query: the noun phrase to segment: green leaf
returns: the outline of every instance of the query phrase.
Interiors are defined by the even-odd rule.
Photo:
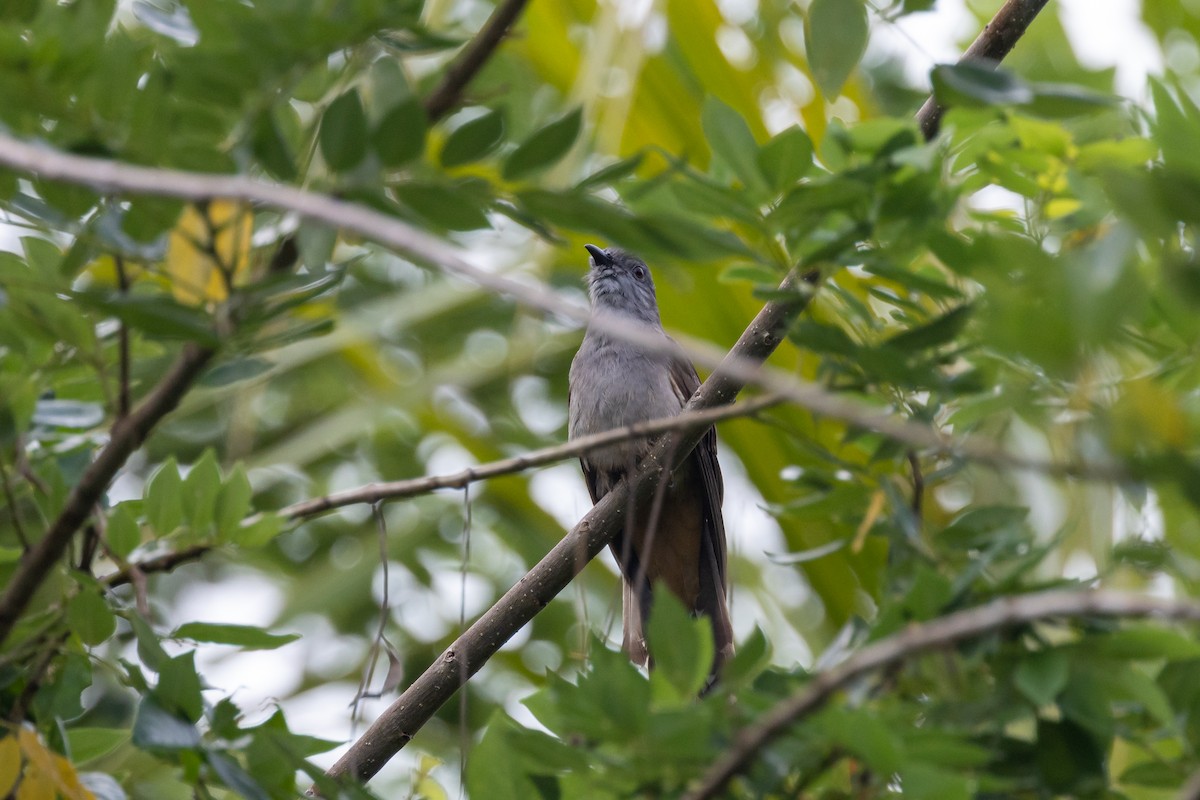
[[[611,163],[580,181],[574,188],[579,191],[613,184],[633,174],[641,164],[644,159],[643,154],[639,152],[631,157]]]
[[[218,340],[214,331],[211,316],[201,309],[183,305],[164,294],[130,294],[83,292],[74,292],[71,296],[83,305],[111,314],[129,326],[157,338],[188,340],[211,346],[217,345]]]
[[[714,650],[711,627],[706,618],[694,618],[664,583],[654,586],[654,600],[646,633],[647,642],[655,667],[651,675],[653,684],[662,679],[673,689],[676,701],[690,700],[704,686],[712,665]]]
[[[1125,660],[1139,660],[1164,658],[1170,660],[1188,659],[1200,657],[1200,643],[1193,637],[1169,629],[1142,625],[1128,627],[1105,634],[1098,634],[1087,638],[1080,646],[1090,652]]]
[[[469,797],[485,797],[491,800],[529,800],[541,797],[522,766],[522,762],[509,746],[508,725],[498,710],[494,715],[481,742],[472,749],[471,756],[467,763],[467,785]]]
[[[194,533],[207,536],[214,520],[214,509],[221,485],[220,471],[213,448],[207,448],[198,461],[193,464],[184,481],[182,495],[184,517]]]
[[[752,263],[736,263],[724,269],[718,277],[719,281],[731,283],[745,281],[757,284],[766,284],[775,285],[780,282],[781,276],[778,271],[764,265]]]
[[[379,122],[372,135],[372,144],[381,161],[387,166],[392,167],[400,166],[420,156],[424,151],[427,122],[424,108],[416,97],[410,97],[388,111]]]
[[[756,678],[770,663],[771,651],[770,646],[761,628],[756,626],[750,635],[743,641],[739,643],[732,659],[725,663],[722,668],[719,686],[732,687],[748,684]]]
[[[349,170],[360,163],[366,154],[367,144],[367,120],[361,99],[355,89],[342,94],[332,102],[323,114],[319,134],[319,144],[322,156],[329,167],[338,172]]]
[[[917,798],[938,798],[938,800],[970,800],[976,796],[973,787],[973,782],[963,775],[929,764],[912,762],[904,764],[899,773],[905,796]]]
[[[252,800],[271,800],[270,795],[260,786],[256,780],[231,758],[221,753],[212,750],[205,752],[206,760],[223,783],[235,792],[237,796]]]
[[[495,109],[465,123],[457,128],[450,134],[442,148],[440,155],[441,164],[446,167],[452,167],[476,161],[492,151],[502,140],[505,128],[504,114],[502,109]]]
[[[82,764],[109,754],[129,741],[131,734],[129,730],[120,728],[81,727],[68,729],[66,733],[70,759],[74,764]]]
[[[273,634],[261,628],[250,626],[230,624],[192,622],[183,624],[171,634],[172,638],[235,646],[248,650],[268,650],[277,648],[299,639],[299,634]]]
[[[813,144],[807,134],[798,126],[793,126],[779,133],[763,146],[756,157],[759,169],[773,189],[777,192],[783,191],[791,187],[813,167]]]
[[[163,648],[159,638],[145,619],[135,612],[123,614],[133,629],[137,642],[137,653],[140,660],[149,668],[156,671],[167,661],[169,657]]]
[[[1046,706],[1053,702],[1065,687],[1069,678],[1070,664],[1067,656],[1062,650],[1050,649],[1036,652],[1022,659],[1013,674],[1014,685],[1037,707]]]
[[[809,7],[805,22],[805,45],[809,63],[813,76],[826,98],[836,98],[866,49],[869,27],[865,4],[860,0],[815,0]]]
[[[1026,83],[1008,71],[978,63],[966,62],[953,65],[939,65],[933,69],[931,77],[937,102],[946,106],[978,107],[1029,104],[1035,99],[1034,90]]]
[[[225,386],[260,375],[269,370],[274,365],[265,359],[254,357],[246,357],[220,363],[208,370],[201,379],[198,384],[208,387],[218,387]]]
[[[124,559],[141,543],[141,532],[139,524],[128,503],[120,503],[112,509],[109,515],[105,532],[109,547],[117,557]]]
[[[84,588],[68,602],[66,617],[71,630],[87,645],[96,646],[108,639],[115,632],[116,624],[115,617],[107,603],[98,591],[88,588]]]
[[[1031,85],[1035,95],[1032,101],[1022,107],[1024,111],[1037,116],[1047,118],[1064,118],[1090,114],[1112,108],[1118,102],[1115,97],[1097,92],[1074,84],[1035,83]]]
[[[133,728],[132,741],[138,747],[149,750],[169,751],[196,750],[201,746],[202,740],[199,732],[193,724],[166,710],[156,700],[152,694],[142,698]]]
[[[1037,726],[1036,764],[1045,783],[1055,794],[1070,794],[1080,789],[1085,794],[1089,789],[1103,786],[1104,776],[1104,751],[1084,728],[1069,720],[1057,722],[1039,719]]]
[[[147,519],[156,536],[163,537],[171,533],[181,525],[184,519],[182,494],[183,485],[174,457],[169,457],[148,482],[145,492],[145,511]]]
[[[886,346],[905,351],[917,351],[932,348],[955,340],[969,321],[972,309],[972,305],[962,305],[935,319],[895,335],[885,341]]]
[[[277,514],[262,513],[250,523],[241,525],[237,529],[232,535],[231,541],[239,546],[249,548],[255,548],[264,546],[274,539],[283,529],[285,520]]]
[[[902,741],[880,718],[864,710],[841,708],[829,708],[815,716],[813,726],[832,741],[859,756],[874,770],[886,774],[895,771],[904,764]]]
[[[733,109],[714,97],[710,96],[705,98],[701,114],[701,120],[706,139],[715,157],[731,171],[752,194],[762,195],[768,188],[757,163],[758,146],[746,121]]]
[[[578,137],[582,127],[582,108],[576,108],[537,131],[518,146],[506,159],[501,172],[506,180],[514,180],[550,166],[567,154]]]
[[[280,130],[275,116],[270,110],[259,116],[251,132],[251,148],[257,161],[272,175],[282,181],[289,182],[295,180],[298,174],[294,153]]]
[[[243,465],[238,463],[225,479],[217,496],[215,512],[215,521],[218,533],[222,540],[229,541],[235,538],[240,528],[242,520],[248,513],[253,492]]]
[[[34,705],[37,716],[44,719],[69,720],[80,717],[84,712],[81,697],[85,689],[92,685],[92,670],[88,656],[84,653],[68,650],[52,681],[43,684],[35,696]]]
[[[398,199],[419,215],[438,226],[453,231],[475,230],[489,227],[488,219],[475,200],[464,191],[437,184],[423,183],[403,183],[394,188]]]
[[[192,723],[198,721],[203,712],[203,703],[201,693],[201,682],[194,663],[195,651],[189,651],[164,661],[159,667],[159,680],[154,690],[153,694],[165,709],[179,713]]]

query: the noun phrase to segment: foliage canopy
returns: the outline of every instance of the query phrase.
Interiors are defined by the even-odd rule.
[[[879,41],[901,18],[933,8],[932,0],[782,2],[532,3],[471,82],[445,95],[448,62],[474,45],[491,4],[370,0],[24,0],[0,4],[0,126],[11,137],[128,165],[250,176],[338,197],[456,243],[490,271],[550,285],[578,304],[585,241],[633,249],[655,268],[668,329],[728,348],[797,268],[821,277],[772,364],[855,404],[946,436],[938,450],[788,403],[722,426],[739,650],[718,690],[700,699],[708,632],[669,601],[655,606],[655,672],[639,673],[608,640],[617,575],[595,564],[443,708],[371,790],[443,798],[462,779],[471,798],[678,796],[783,698],[862,646],[963,609],[1046,588],[1119,588],[1186,599],[1200,590],[1200,315],[1199,11],[1171,0],[1144,0],[1139,23],[1169,64],[1140,103],[1115,97],[1115,71],[1081,66],[1051,3],[1001,69],[937,65],[929,80],[948,111],[937,139],[926,143],[911,115],[925,96]],[[571,464],[492,480],[471,488],[296,519],[288,504],[374,481],[440,474],[565,439],[566,374],[578,328],[296,213],[220,199],[199,203],[47,179],[31,166],[0,172],[0,201],[10,236],[0,258],[0,611],[14,610],[0,650],[0,795],[37,798],[295,797],[314,779],[328,796],[368,797],[368,788],[330,783],[312,760],[352,736],[346,710],[367,664],[387,701],[548,550],[587,508]],[[1200,768],[1200,642],[1185,627],[1087,616],[1002,627],[869,675],[787,729],[725,790],[731,797],[1169,797]],[[19,592],[31,553],[73,506],[98,462],[183,362],[180,406],[104,478],[44,579]],[[988,464],[958,444],[990,442]],[[980,27],[1000,3],[977,2]]]

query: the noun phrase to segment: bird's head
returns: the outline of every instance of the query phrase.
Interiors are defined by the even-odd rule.
[[[589,243],[586,247],[590,255],[590,268],[587,278],[591,303],[595,312],[611,312],[630,316],[647,323],[659,324],[659,315],[654,284],[648,267],[640,258],[617,248],[602,249]]]

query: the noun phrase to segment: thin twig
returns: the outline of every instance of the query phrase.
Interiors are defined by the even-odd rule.
[[[194,545],[183,550],[164,554],[159,556],[130,564],[109,575],[100,579],[111,588],[127,584],[133,583],[137,580],[134,571],[144,576],[153,573],[169,572],[179,565],[196,561],[214,549],[215,545]]]
[[[35,547],[25,553],[0,599],[0,643],[6,640],[16,622],[45,578],[67,549],[73,536],[87,518],[117,472],[159,421],[173,409],[212,358],[215,351],[190,343],[185,346],[166,375],[138,407],[127,417],[114,424],[109,442],[100,451],[71,491],[61,512]]]
[[[744,770],[765,745],[789,728],[819,709],[839,691],[867,673],[961,641],[1003,629],[1053,618],[1105,617],[1128,618],[1156,616],[1166,619],[1200,621],[1200,603],[1105,590],[1053,590],[1022,595],[1001,597],[978,607],[956,612],[922,624],[916,624],[867,646],[837,666],[816,675],[802,688],[775,706],[737,734],[733,743],[716,761],[695,787],[684,796],[684,800],[704,800],[719,796],[730,779]]]
[[[124,320],[120,320],[118,330],[119,383],[116,417],[119,420],[128,416],[131,407],[130,394],[130,341],[128,327]],[[129,282],[123,257],[119,254],[114,254],[114,260],[119,292],[123,295],[128,292]]]
[[[914,450],[908,450],[907,459],[910,465],[913,485],[912,491],[911,510],[918,524],[922,524],[925,483],[919,456]]]
[[[452,64],[447,68],[441,83],[425,98],[424,105],[427,116],[431,122],[441,118],[458,104],[463,91],[493,53],[523,10],[528,0],[504,0],[495,10],[485,24]]]
[[[302,519],[344,506],[363,503],[372,505],[385,501],[419,496],[441,488],[464,488],[472,483],[567,459],[627,439],[655,435],[695,425],[707,425],[726,419],[750,415],[781,402],[776,396],[763,395],[740,404],[650,421],[577,439],[569,443],[545,448],[515,457],[477,466],[452,474],[428,476],[407,480],[373,484],[297,503],[282,509],[278,514],[291,519]],[[197,560],[217,546],[200,544],[178,552],[164,554],[147,560],[118,566],[119,570],[101,579],[111,587],[130,583],[133,569],[145,574],[166,572],[181,564]]]
[[[547,447],[517,456],[467,468],[457,473],[372,484],[292,504],[280,510],[282,516],[293,519],[306,518],[348,505],[368,504],[426,494],[435,490],[448,488],[461,489],[482,480],[515,473],[578,456],[617,442],[656,435],[696,425],[710,425],[718,421],[752,414],[781,402],[779,396],[765,395],[739,404],[652,420],[576,439],[564,444]]]
[[[0,459],[0,484],[3,488],[10,515],[14,525],[14,530],[23,550],[28,552],[30,544],[21,520],[17,503],[12,488],[8,471],[2,459]]]
[[[1010,52],[1048,0],[1007,0],[957,63],[974,62],[993,66],[997,64]],[[922,106],[915,117],[926,140],[931,140],[937,135],[945,108],[937,103],[932,94]]]

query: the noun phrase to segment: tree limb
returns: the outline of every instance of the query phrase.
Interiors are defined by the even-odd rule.
[[[1104,617],[1126,618],[1151,616],[1179,620],[1200,621],[1200,603],[1106,590],[1052,590],[1022,595],[1002,597],[976,607],[956,612],[925,623],[912,625],[898,633],[872,643],[838,665],[814,676],[807,684],[738,733],[732,746],[715,762],[696,787],[684,795],[684,800],[705,800],[718,796],[729,780],[742,771],[763,747],[788,728],[819,709],[837,692],[869,672],[900,663],[913,657],[967,639],[1007,628],[1053,618]]]
[[[698,425],[710,425],[721,420],[750,415],[781,402],[783,398],[773,395],[765,395],[737,405],[683,413],[676,416],[651,420],[575,439],[569,442],[468,468],[456,473],[371,484],[295,503],[280,510],[282,516],[293,520],[317,515],[329,510],[361,503],[373,504],[381,501],[407,498],[446,488],[462,488],[476,482],[568,459],[617,442],[669,432]]]
[[[1010,52],[1048,0],[1007,0],[957,63],[978,62],[995,66]],[[926,140],[931,140],[937,135],[945,108],[937,103],[932,94],[917,113],[916,119]]]
[[[430,121],[435,121],[446,115],[459,101],[463,90],[479,71],[501,42],[526,5],[527,0],[503,0],[496,8],[485,24],[452,64],[447,68],[443,79],[425,99],[424,108]]]
[[[38,543],[24,554],[0,599],[0,644],[5,641],[45,577],[65,552],[74,534],[88,517],[117,472],[160,420],[173,409],[213,356],[213,350],[189,342],[183,349],[165,376],[134,411],[114,424],[110,439],[84,473],[69,495],[61,512]]]
[[[622,482],[597,503],[555,547],[432,663],[326,773],[333,778],[352,776],[358,780],[369,780],[496,651],[560,593],[591,559],[601,551],[624,526],[627,511],[650,499],[664,471],[668,473],[684,461],[710,426],[703,424],[678,431],[675,435],[662,437],[645,457],[631,480]],[[758,314],[719,367],[704,382],[684,408],[684,413],[730,404],[745,384],[727,365],[762,362],[777,348],[792,318],[807,305],[807,295],[796,294],[790,299],[768,303]],[[789,276],[782,288],[791,289],[793,281]]]
[[[653,353],[674,353],[672,346],[657,332],[608,315],[591,319],[588,310],[543,284],[521,281],[476,267],[465,260],[458,249],[401,220],[378,211],[321,194],[237,175],[215,175],[139,166],[71,154],[21,141],[0,133],[0,165],[49,179],[89,186],[98,191],[174,197],[194,201],[224,198],[265,205],[357,233],[413,259],[552,315],[590,324],[596,329]],[[1130,472],[1119,464],[1049,462],[1012,455],[989,441],[969,438],[952,440],[927,425],[894,417],[849,396],[834,393],[783,371],[766,368],[760,362],[707,344],[680,342],[687,356],[701,368],[720,368],[740,385],[756,384],[819,415],[843,421],[855,427],[874,431],[911,447],[996,466],[1043,471],[1047,474],[1120,482],[1131,479]],[[785,291],[797,292],[796,303],[807,303],[804,284],[789,284]]]

